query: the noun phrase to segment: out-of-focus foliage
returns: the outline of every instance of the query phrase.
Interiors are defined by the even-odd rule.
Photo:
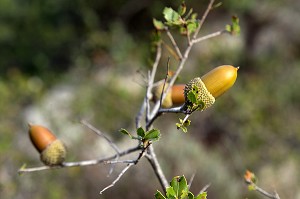
[[[120,170],[119,166],[110,178],[106,178],[110,167],[104,165],[86,168],[75,168],[26,174],[22,176],[17,176],[17,170],[25,161],[29,167],[40,165],[38,154],[31,145],[27,133],[26,122],[41,123],[51,129],[66,142],[69,150],[68,161],[102,157],[113,152],[107,144],[84,128],[79,126],[78,120],[84,118],[119,142],[122,149],[133,143],[117,132],[121,128],[134,129],[134,118],[141,104],[145,84],[137,69],[144,75],[151,59],[149,51],[149,33],[152,28],[152,18],[162,19],[162,9],[166,6],[178,5],[180,1],[167,2],[146,0],[90,1],[79,0],[75,1],[31,1],[1,0],[0,5],[0,128],[0,192],[1,198],[96,198],[100,189],[112,182]],[[222,29],[229,22],[232,15],[236,15],[240,18],[241,34],[238,38],[226,35],[201,43],[194,48],[186,67],[178,81],[185,84],[196,75],[200,76],[218,65],[229,64],[240,66],[238,79],[234,87],[217,101],[213,107],[201,113],[196,113],[190,118],[192,122],[187,135],[177,130],[175,124],[178,120],[178,115],[163,115],[154,126],[161,131],[161,139],[156,143],[158,156],[169,179],[177,175],[185,175],[188,179],[196,171],[196,176],[191,188],[193,193],[197,193],[206,183],[211,183],[208,193],[209,198],[257,198],[256,193],[249,193],[246,186],[241,183],[246,169],[253,170],[260,180],[257,184],[269,190],[276,189],[282,198],[299,198],[300,194],[299,154],[300,146],[300,96],[299,92],[300,80],[300,25],[294,21],[299,18],[300,2],[295,0],[283,1],[248,1],[230,0],[212,11],[204,24],[201,35]],[[112,189],[103,194],[105,198],[153,198],[159,185],[147,162],[142,161],[125,175],[123,179]],[[207,1],[190,1],[185,3],[201,15],[207,5]],[[167,61],[160,63],[160,77],[164,76]],[[170,59],[171,70],[176,67],[176,61]],[[178,46],[183,47],[187,41],[183,39]]]

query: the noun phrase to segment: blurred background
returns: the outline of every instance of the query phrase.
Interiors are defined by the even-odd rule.
[[[84,119],[108,134],[123,150],[136,143],[117,132],[122,127],[134,131],[134,119],[140,107],[145,91],[144,77],[151,65],[154,56],[151,50],[152,18],[163,19],[162,11],[165,6],[177,7],[181,1],[139,0],[87,0],[36,1],[0,0],[0,193],[2,199],[29,199],[42,198],[47,199],[70,198],[74,199],[93,198],[154,198],[154,194],[160,185],[147,161],[143,159],[139,164],[129,170],[117,184],[100,196],[99,191],[112,182],[125,165],[117,166],[111,176],[107,177],[109,170],[107,165],[46,171],[30,173],[19,176],[16,171],[25,163],[30,167],[41,166],[38,154],[28,139],[27,122],[43,125],[49,128],[66,143],[69,151],[67,161],[77,161],[105,157],[114,152],[103,140],[79,124],[79,120]],[[164,115],[153,125],[162,131],[162,139],[155,144],[157,154],[168,179],[178,175],[184,175],[189,179],[195,172],[195,178],[192,185],[192,192],[197,193],[209,182],[208,195],[210,199],[227,198],[264,198],[254,192],[249,192],[243,180],[244,173],[248,168],[258,176],[260,186],[271,192],[275,189],[282,198],[300,198],[300,91],[300,25],[297,21],[300,17],[300,1],[294,0],[281,1],[277,0],[268,1],[225,0],[223,5],[211,12],[200,33],[202,36],[222,29],[231,22],[231,16],[236,15],[240,18],[241,36],[225,35],[200,43],[194,47],[185,68],[178,79],[178,83],[185,83],[196,75],[201,76],[216,66],[229,64],[240,67],[238,79],[233,88],[216,101],[215,105],[207,111],[195,113],[191,118],[192,123],[187,134],[182,133],[176,129],[175,124],[182,115]],[[188,8],[192,6],[200,18],[209,1],[186,1]],[[158,73],[157,80],[164,77],[168,53],[165,49]],[[183,49],[185,44],[185,39],[175,35]],[[171,70],[176,68],[176,60],[171,58]]]

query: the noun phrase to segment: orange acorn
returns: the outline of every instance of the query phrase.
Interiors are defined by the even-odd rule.
[[[66,155],[66,148],[64,144],[58,139],[55,136],[51,131],[44,127],[43,126],[37,125],[28,124],[29,128],[29,133],[30,139],[34,146],[38,151],[40,154],[41,161],[46,165],[52,166],[57,165],[61,165],[65,159]]]

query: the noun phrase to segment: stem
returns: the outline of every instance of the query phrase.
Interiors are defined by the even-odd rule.
[[[210,0],[210,2],[206,10],[201,19],[199,23],[199,25],[195,32],[193,36],[193,40],[195,40],[200,30],[201,29],[204,22],[209,13],[212,8],[213,4],[215,0]]]
[[[138,147],[131,148],[121,152],[118,154],[108,157],[100,159],[89,160],[76,162],[65,162],[61,165],[55,166],[45,166],[29,168],[20,168],[18,171],[19,174],[33,172],[45,170],[56,169],[66,168],[69,167],[90,166],[100,164],[110,160],[114,159],[119,156],[123,156],[139,150],[141,149],[140,146],[136,146]]]
[[[108,189],[114,186],[126,172],[130,167],[134,165],[134,163],[131,163],[127,165],[118,176],[112,183],[100,191],[100,195],[101,194]]]
[[[169,38],[173,46],[176,51],[176,52],[178,56],[180,61],[182,59],[182,55],[178,46],[174,38],[170,32],[168,28],[166,28],[166,31],[167,35]]]
[[[153,145],[151,145],[150,147],[149,145],[148,155],[146,156],[154,171],[156,176],[158,179],[161,185],[164,192],[166,193],[166,187],[170,186],[169,185],[167,180],[162,170],[155,153],[154,150]]]

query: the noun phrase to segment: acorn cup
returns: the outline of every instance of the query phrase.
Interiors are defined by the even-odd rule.
[[[64,144],[58,139],[55,136],[51,131],[44,127],[39,125],[36,125],[28,124],[29,128],[29,134],[31,142],[40,154],[40,158],[42,162],[46,165],[51,166],[61,165],[64,161],[66,156],[66,148]]]
[[[184,96],[185,100],[184,109],[189,111],[200,110],[204,110],[209,107],[214,103],[216,98],[220,96],[224,93],[230,88],[232,87],[236,80],[239,67],[234,67],[230,65],[222,65],[212,70],[200,78],[201,77],[197,77],[193,79],[188,83],[186,85],[184,89]],[[192,97],[190,96],[195,96],[196,99],[193,101],[191,101]]]

